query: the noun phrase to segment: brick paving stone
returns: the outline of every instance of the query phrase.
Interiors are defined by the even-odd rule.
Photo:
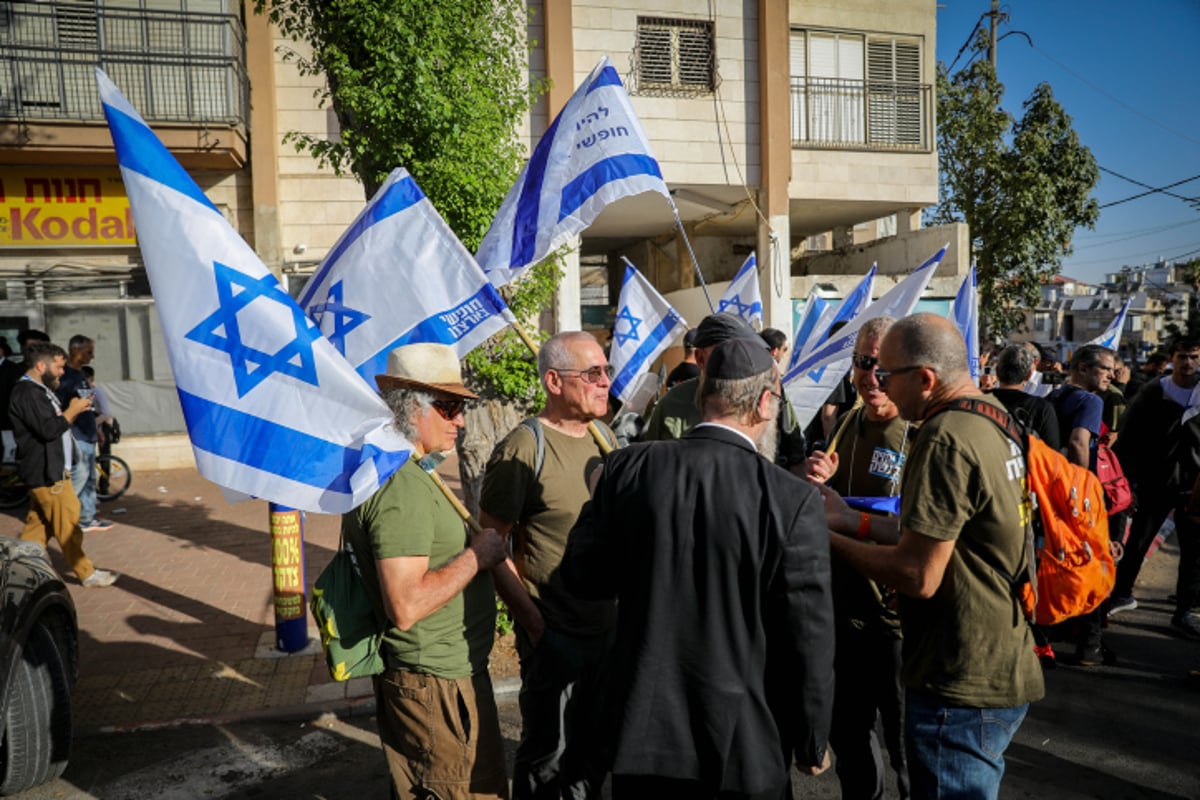
[[[140,471],[129,493],[114,503],[101,503],[99,515],[118,523],[112,530],[85,535],[84,549],[99,566],[121,572],[121,579],[110,589],[84,589],[72,575],[64,580],[76,603],[79,625],[79,680],[74,692],[77,726],[82,730],[227,713],[246,713],[313,702],[340,701],[371,694],[369,678],[347,684],[332,681],[321,654],[254,658],[260,638],[274,627],[267,504],[258,500],[228,505],[217,488],[192,469]],[[333,556],[339,539],[340,516],[305,514],[304,571],[308,587]],[[24,512],[0,512],[0,536],[19,537]],[[456,461],[451,457],[438,470],[452,487],[458,487]],[[51,560],[62,573],[66,567],[56,543],[50,545]]]

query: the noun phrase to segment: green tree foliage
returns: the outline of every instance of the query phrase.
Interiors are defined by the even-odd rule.
[[[1004,89],[986,59],[979,59],[951,77],[941,65],[937,77],[938,103],[938,141],[940,164],[940,201],[929,218],[935,224],[964,221],[970,228],[972,255],[977,261],[981,316],[990,335],[1005,335],[1021,323],[1024,310],[1037,306],[1040,284],[1061,271],[1062,258],[1071,252],[1071,239],[1076,226],[1093,227],[1100,210],[1091,195],[1100,173],[1090,150],[1082,144],[1071,125],[1071,118],[1055,100],[1049,84],[1040,84],[1023,104],[1023,115],[1018,121],[1000,106]]]

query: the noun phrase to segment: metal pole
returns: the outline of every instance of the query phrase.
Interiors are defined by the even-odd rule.
[[[709,294],[707,285],[700,268],[690,241],[687,236],[684,226],[672,200],[672,207],[676,224],[683,239],[689,253],[694,269],[699,281],[711,313],[717,313]]]
[[[308,644],[303,545],[303,512],[273,503],[269,503],[269,520],[272,543],[273,596],[275,613],[276,647],[282,652],[293,653],[304,649]]]

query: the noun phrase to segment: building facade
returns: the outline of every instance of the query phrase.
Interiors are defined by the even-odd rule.
[[[938,200],[934,91],[935,5],[931,0],[756,0],[711,0],[707,5],[671,0],[538,0],[530,5],[530,73],[553,84],[531,114],[525,132],[531,147],[602,55],[613,58],[654,148],[705,281],[715,298],[748,254],[756,251],[768,325],[791,330],[795,303],[818,285],[837,298],[878,260],[880,293],[947,241],[952,245],[930,294],[952,298],[965,271],[965,230],[920,230],[920,210]],[[301,74],[285,54],[297,48],[241,0],[0,0],[0,332],[13,346],[18,329],[41,328],[59,343],[80,332],[97,340],[96,367],[129,433],[183,430],[171,370],[92,74],[97,63],[108,73],[229,221],[286,284],[297,288],[362,208],[366,196],[356,180],[336,176],[283,141],[289,131],[337,137],[336,118],[316,101],[322,80]],[[579,241],[554,313],[556,327],[602,326],[619,290],[619,258],[626,255],[693,322],[707,311],[689,252],[668,203],[649,193],[610,205]]]

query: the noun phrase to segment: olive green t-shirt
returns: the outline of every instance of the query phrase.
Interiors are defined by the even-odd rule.
[[[861,406],[850,411],[840,420],[836,429],[844,430],[837,442],[838,470],[828,484],[841,495],[847,497],[894,497],[899,495],[901,476],[908,450],[909,423],[898,417],[885,421],[868,420],[865,408]],[[868,579],[839,559],[833,559],[832,564],[835,617],[839,625],[857,629],[869,628],[899,635],[900,621],[895,604],[894,592]]]
[[[589,498],[588,478],[602,460],[602,453],[592,436],[572,437],[543,424],[544,456],[540,479],[533,474],[536,461],[536,440],[533,432],[523,425],[519,426],[495,447],[487,466],[480,500],[480,508],[500,521],[517,523],[512,533],[513,559],[525,587],[538,605],[550,627],[558,631],[579,635],[590,635],[607,631],[615,622],[615,604],[610,601],[589,601],[576,598],[563,584],[559,569],[564,553],[568,536]]]
[[[941,583],[932,599],[901,598],[900,610],[904,637],[902,680],[907,687],[931,693],[952,704],[974,707],[1014,707],[1044,696],[1041,668],[1033,651],[1032,635],[1008,580],[1025,568],[1025,532],[1023,501],[1024,459],[1020,449],[991,420],[968,411],[948,410],[926,419],[911,447],[902,476],[902,527],[940,541],[957,541]],[[989,561],[1010,571],[1005,576],[989,565]],[[983,401],[1004,408],[985,395]]]
[[[671,388],[654,406],[644,431],[641,437],[641,441],[656,441],[680,438],[701,421],[702,414],[697,402],[700,377],[695,377],[682,382]]]
[[[463,522],[429,476],[411,460],[393,474],[383,486],[355,510],[343,515],[342,534],[354,553],[368,591],[382,619],[386,619],[376,560],[408,556],[428,556],[430,570],[440,567],[462,552],[468,541]],[[475,576],[462,592],[405,631],[390,625],[383,636],[383,650],[390,666],[450,679],[467,677],[486,669],[494,637],[495,597],[491,572],[485,571]],[[369,552],[373,559],[358,556]]]

